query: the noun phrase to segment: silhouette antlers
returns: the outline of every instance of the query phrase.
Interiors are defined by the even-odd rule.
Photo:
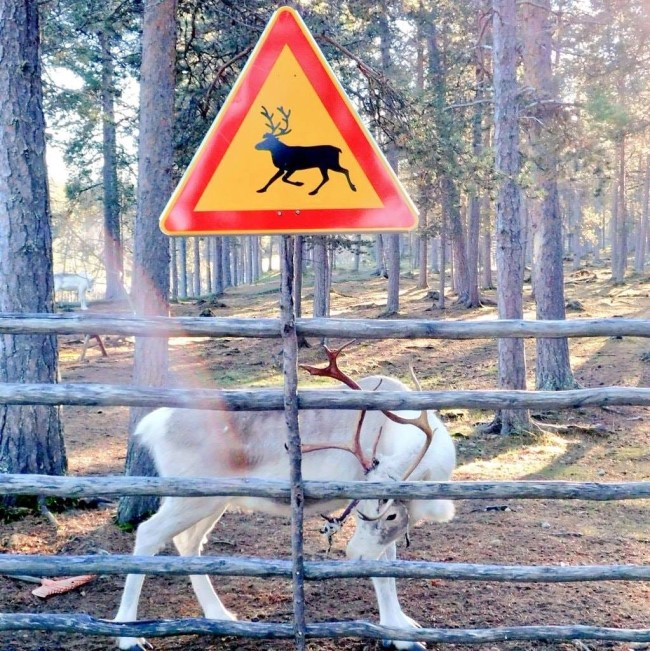
[[[282,119],[276,123],[274,121],[274,113],[270,113],[266,107],[262,106],[261,114],[266,119],[266,125],[269,130],[268,135],[280,136],[285,135],[291,132],[289,125],[289,119],[291,114],[291,110],[286,110],[281,106],[277,107]]]

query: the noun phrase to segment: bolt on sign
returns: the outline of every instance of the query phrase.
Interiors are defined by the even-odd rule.
[[[291,8],[283,7],[273,15],[241,74],[161,216],[161,229],[169,235],[207,234],[304,233],[402,231],[414,228],[417,222],[417,210],[358,115],[300,16]]]

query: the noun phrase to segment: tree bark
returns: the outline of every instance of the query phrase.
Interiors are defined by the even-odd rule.
[[[52,243],[51,219],[45,158],[45,128],[42,105],[41,65],[39,55],[39,30],[38,3],[32,0],[5,0],[0,11],[0,23],[7,27],[0,30],[0,181],[0,312],[53,313]],[[0,405],[0,473],[65,474],[67,464],[59,407]],[[57,383],[57,336],[28,335],[0,335],[0,381],[7,383]],[[2,498],[5,505],[12,502],[12,498]]]
[[[472,304],[470,300],[468,259],[467,254],[467,240],[460,209],[460,194],[453,174],[457,166],[456,156],[452,144],[452,129],[451,118],[445,110],[446,100],[446,79],[441,59],[437,36],[437,30],[434,14],[429,15],[426,33],[427,47],[429,55],[429,64],[428,69],[430,85],[434,93],[433,110],[439,136],[439,145],[444,149],[433,158],[439,180],[443,211],[446,215],[453,252],[455,281],[458,294],[457,301],[467,307],[477,307],[478,303]]]
[[[328,268],[327,241],[326,236],[321,235],[313,237],[313,263],[314,267],[313,314],[314,318],[328,316],[329,299],[328,294],[329,283],[328,278],[329,273]]]
[[[612,279],[616,285],[625,283],[625,273],[627,266],[627,217],[626,194],[626,138],[625,134],[621,134],[618,143],[618,172],[616,184],[616,196],[614,229],[612,233]]]
[[[192,238],[193,252],[193,294],[197,299],[201,294],[202,289],[201,282],[201,267],[200,244],[200,237],[197,236]]]
[[[212,243],[210,237],[203,237],[203,244],[205,267],[205,290],[206,294],[211,295],[212,293],[212,275],[211,271],[212,267]]]
[[[213,280],[212,284],[213,288],[213,293],[217,296],[223,295],[223,284],[222,261],[222,241],[221,237],[213,237]]]
[[[647,156],[642,199],[641,220],[635,258],[635,272],[639,274],[643,274],[645,267],[648,236],[649,209],[650,203],[650,155]]]
[[[445,213],[443,209],[442,214],[441,231],[439,239],[439,289],[438,308],[441,310],[445,309],[446,268],[447,266],[447,232],[446,228],[447,224]]]
[[[480,228],[481,218],[480,211],[481,204],[478,185],[469,196],[468,245],[468,303],[473,306],[480,306],[480,298],[478,278]],[[477,28],[478,38],[475,53],[475,81],[476,85],[475,98],[476,103],[472,120],[472,153],[477,162],[483,154],[483,117],[484,77],[483,45],[481,36],[484,32],[483,23],[485,19],[482,12],[478,10]]]
[[[104,259],[106,274],[106,284],[105,299],[110,300],[123,300],[126,296],[123,278],[123,253],[121,237],[120,212],[118,188],[116,131],[114,108],[115,84],[114,78],[113,57],[110,46],[110,39],[105,30],[100,30],[98,36],[101,52],[101,89],[103,169],[102,173],[104,232]]]
[[[172,301],[178,301],[179,296],[178,287],[178,267],[177,244],[177,240],[171,237],[169,241],[170,253],[170,265],[171,263],[170,278],[171,285],[170,292]]]
[[[223,285],[224,289],[232,286],[231,259],[231,236],[221,236],[222,248],[222,265]]]
[[[173,127],[175,76],[176,0],[145,0],[144,12],[143,41],[140,90],[138,205],[136,222],[133,285],[132,293],[136,314],[140,316],[168,315],[169,273],[169,250],[167,239],[158,226],[159,217],[173,189]],[[134,361],[134,385],[163,386],[168,383],[168,341],[163,338],[136,338]],[[120,500],[117,517],[119,523],[136,522],[155,510],[158,499],[126,496]],[[126,465],[126,475],[151,475],[156,473],[149,453],[131,437],[129,442]],[[142,409],[131,409],[130,433],[147,411]]]
[[[387,277],[387,273],[385,261],[385,243],[384,236],[378,233],[375,237],[374,247],[375,255],[375,270],[372,275],[383,277]]]
[[[496,217],[497,259],[497,291],[499,319],[521,319],[523,315],[523,299],[522,294],[523,270],[522,226],[520,213],[521,201],[518,180],[520,169],[516,67],[517,46],[516,39],[516,0],[493,0],[493,46],[495,133],[495,166],[498,188]],[[499,389],[526,389],[526,370],[523,339],[498,339]],[[501,434],[507,434],[529,427],[529,414],[527,410],[501,410],[498,415],[501,425]]]
[[[354,240],[353,249],[353,270],[356,274],[360,271],[361,249],[361,235],[356,235]]]
[[[535,119],[531,121],[528,133],[533,164],[534,185],[541,194],[541,199],[531,198],[528,203],[533,235],[533,285],[535,294],[537,319],[565,319],[564,281],[562,247],[562,225],[557,182],[558,160],[552,129],[557,120],[557,110],[552,102],[557,96],[551,65],[552,48],[550,26],[551,9],[549,0],[539,0],[538,3],[522,6],[525,82],[527,87],[534,89],[538,106],[533,110]],[[540,390],[559,390],[576,387],[570,364],[568,338],[558,339],[536,339],[536,387]]]
[[[399,234],[389,234],[383,237],[387,250],[387,267],[388,277],[386,309],[382,316],[389,316],[396,315],[399,311],[400,265],[400,245]],[[393,65],[390,52],[391,44],[391,37],[388,19],[388,8],[386,0],[381,1],[381,11],[379,15],[379,31],[382,72],[387,76],[392,72]],[[398,173],[398,156],[397,147],[393,139],[386,144],[386,158],[396,174]]]
[[[187,237],[180,237],[178,240],[178,256],[179,278],[179,298],[184,299],[188,298],[188,282],[187,259]]]

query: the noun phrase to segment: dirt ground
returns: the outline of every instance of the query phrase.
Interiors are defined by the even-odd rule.
[[[543,500],[491,502],[458,501],[456,520],[446,525],[423,525],[412,531],[411,547],[399,546],[400,559],[496,564],[645,564],[650,550],[647,501],[605,502]],[[610,481],[647,480],[650,469],[646,407],[576,409],[541,415],[539,432],[506,439],[476,432],[475,424],[490,421],[492,413],[463,410],[442,412],[456,443],[460,459],[455,479],[479,480],[550,479]],[[480,628],[506,625],[583,624],[629,628],[648,628],[650,586],[641,582],[608,582],[565,584],[524,584],[400,579],[398,587],[404,610],[426,627]],[[398,376],[408,382],[408,364],[412,362],[425,389],[488,389],[496,386],[496,343],[492,341],[388,341],[361,341],[347,350],[342,364],[352,377],[377,372]],[[98,508],[57,513],[58,529],[38,515],[0,524],[0,552],[42,554],[131,553],[134,535],[114,525],[115,503]],[[173,367],[178,377],[206,387],[265,386],[282,384],[279,341],[178,339],[171,340]],[[63,410],[70,475],[105,475],[122,473],[126,450],[128,409],[67,407]],[[588,338],[571,340],[572,365],[578,382],[583,386],[649,386],[650,363],[643,360],[650,343],[640,338]],[[34,585],[0,576],[0,612],[85,613],[110,620],[116,612],[123,584],[121,576],[103,576],[81,589],[43,601],[30,593]],[[621,288],[610,285],[604,269],[591,268],[567,277],[567,300],[579,300],[585,311],[571,311],[568,317],[647,317],[650,313],[650,278],[636,278]],[[205,553],[290,558],[289,521],[255,514],[227,513],[212,533]],[[61,336],[61,369],[64,382],[131,383],[133,340],[106,336],[107,358],[91,347],[85,362],[79,362],[80,338]],[[291,589],[288,581],[241,578],[219,578],[215,583],[227,607],[246,620],[291,621]],[[307,583],[307,614],[312,620],[378,618],[373,590],[369,579]],[[228,290],[217,306],[194,301],[173,308],[176,314],[197,315],[207,308],[216,316],[278,316],[277,278],[255,286]],[[376,318],[381,312],[385,295],[385,280],[348,274],[334,283],[332,316]],[[140,618],[201,615],[186,578],[149,578],[144,586]],[[76,650],[93,651],[114,648],[110,638],[20,632],[0,634],[0,651]],[[403,278],[402,317],[454,320],[495,318],[495,308],[436,310],[410,277]],[[200,637],[151,639],[159,650],[290,650],[293,643]],[[380,648],[372,640],[310,641],[309,649],[358,651]],[[306,559],[324,559],[326,543],[318,532],[319,520],[306,522]],[[574,649],[571,643],[503,643],[475,646],[484,649]],[[352,523],[336,539],[330,557],[342,559]],[[534,341],[526,342],[529,386],[534,386]],[[315,346],[301,352],[301,362],[322,362],[323,353]],[[589,642],[580,649],[630,649],[630,644]],[[95,302],[90,311],[110,313],[124,310],[124,306]],[[527,317],[534,318],[534,305],[528,300]],[[311,314],[310,300],[305,301],[304,314]],[[455,645],[432,645],[451,650]],[[484,508],[508,505],[506,510]]]

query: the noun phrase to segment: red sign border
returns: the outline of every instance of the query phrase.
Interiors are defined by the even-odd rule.
[[[283,7],[275,13],[216,119],[207,134],[166,207],[160,220],[161,230],[170,235],[229,234],[268,234],[401,231],[413,229],[417,222],[417,211],[381,152],[363,125],[308,30],[297,13],[291,8]],[[347,209],[306,209],[298,204],[294,209],[272,210],[198,211],[194,209],[261,89],[284,46],[289,47],[350,150],[356,158],[383,204],[381,208]],[[319,222],[317,226],[306,227],[305,222],[312,224]]]

